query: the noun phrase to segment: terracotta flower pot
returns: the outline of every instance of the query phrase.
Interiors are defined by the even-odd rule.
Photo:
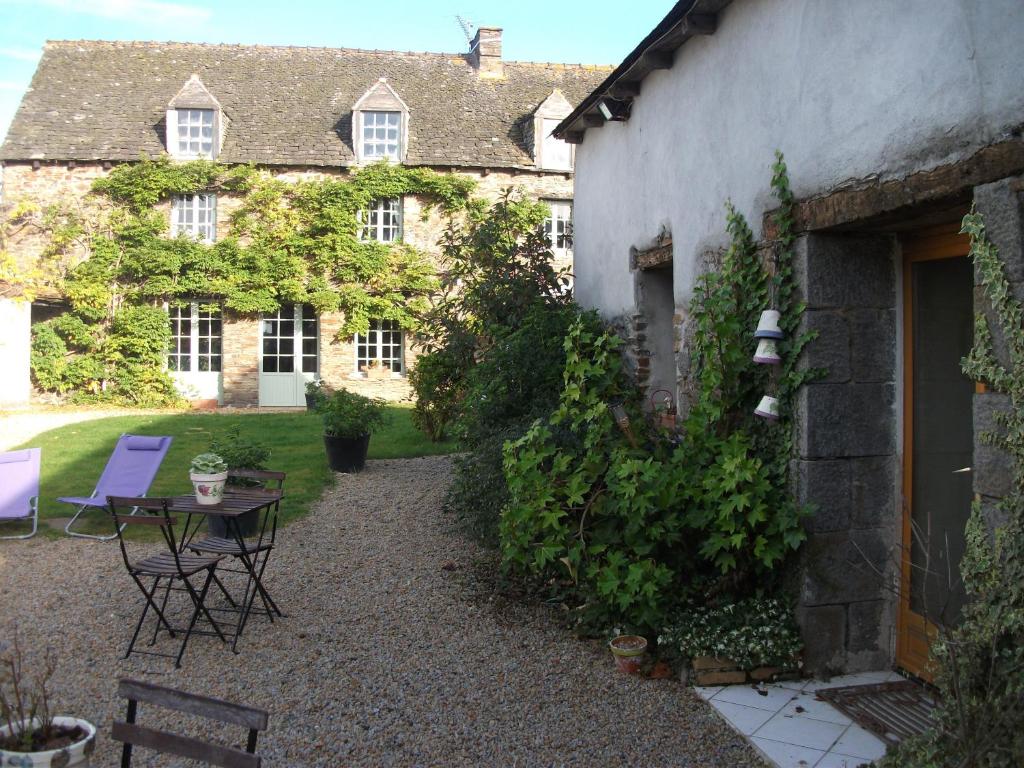
[[[613,638],[609,643],[609,647],[615,658],[616,665],[619,671],[629,674],[638,674],[647,648],[647,640],[641,636],[623,635]]]
[[[73,728],[77,727],[86,733],[85,737],[65,747],[39,752],[22,752],[0,749],[0,765],[21,768],[87,768],[90,763],[90,757],[95,749],[96,729],[91,723],[78,718],[62,716],[53,717],[54,724],[60,727]],[[3,725],[0,729],[0,735],[5,736],[9,734],[9,728]]]

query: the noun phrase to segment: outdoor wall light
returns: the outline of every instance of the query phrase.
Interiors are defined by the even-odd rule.
[[[605,119],[609,121],[613,119],[613,113],[605,101],[600,101],[598,104],[598,108],[601,113]]]

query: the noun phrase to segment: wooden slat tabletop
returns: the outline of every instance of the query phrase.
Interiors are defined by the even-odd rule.
[[[236,517],[252,511],[261,509],[273,503],[283,497],[283,493],[277,490],[255,489],[239,489],[225,493],[223,499],[219,504],[211,505],[202,505],[197,502],[194,494],[177,496],[168,498],[168,507],[172,511],[190,514],[207,514],[225,517]]]

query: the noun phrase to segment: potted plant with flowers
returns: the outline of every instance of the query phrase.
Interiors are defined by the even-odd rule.
[[[329,466],[332,470],[340,472],[356,472],[364,468],[371,433],[386,421],[384,400],[363,396],[343,389],[339,389],[323,400],[319,410],[323,418],[325,447]]]
[[[23,768],[87,768],[95,748],[96,728],[86,720],[75,717],[52,715],[49,683],[56,669],[56,660],[51,648],[46,650],[38,676],[30,678],[24,667],[24,658],[16,631],[9,645],[0,652],[0,765]]]

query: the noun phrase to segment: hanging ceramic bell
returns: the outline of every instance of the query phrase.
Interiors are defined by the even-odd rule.
[[[778,353],[775,339],[767,338],[759,339],[757,349],[753,358],[754,362],[759,364],[774,365],[779,365],[781,362],[781,358]]]
[[[779,326],[780,312],[776,310],[765,310],[761,314],[757,329],[753,337],[760,339],[783,339],[784,335]]]
[[[779,417],[779,406],[778,401],[775,397],[768,395],[764,395],[761,400],[755,411],[755,415],[771,420],[777,420]]]

